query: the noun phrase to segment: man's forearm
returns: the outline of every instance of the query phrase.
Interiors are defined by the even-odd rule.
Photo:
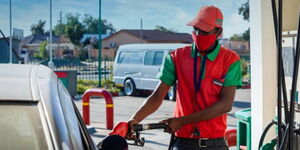
[[[156,111],[162,103],[162,101],[159,101],[155,95],[151,95],[148,99],[146,99],[142,106],[139,109],[131,118],[132,119],[137,120],[135,121],[139,122],[145,118],[149,115]]]
[[[131,118],[132,119],[137,120],[135,121],[139,122],[145,118],[149,115],[156,111],[162,103],[165,96],[170,87],[166,84],[162,82],[160,82],[158,86],[152,94],[150,95],[139,109]]]

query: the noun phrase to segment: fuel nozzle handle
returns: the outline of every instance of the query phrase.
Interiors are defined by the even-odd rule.
[[[142,131],[154,129],[164,129],[166,127],[166,123],[151,123],[147,124],[139,124],[133,125],[134,132],[135,131]]]

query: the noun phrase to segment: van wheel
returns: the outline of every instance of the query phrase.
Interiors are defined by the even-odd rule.
[[[136,87],[134,81],[131,79],[126,79],[124,83],[124,91],[125,95],[129,96],[133,96],[136,92]]]
[[[176,86],[175,85],[171,87],[170,88],[166,96],[166,99],[173,101],[177,100],[176,99]]]

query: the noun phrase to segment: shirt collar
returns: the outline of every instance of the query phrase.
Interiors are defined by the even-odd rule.
[[[211,61],[214,61],[216,58],[220,50],[220,44],[219,41],[216,47],[211,53],[207,54],[207,58]],[[191,49],[191,57],[194,57],[194,52],[195,54],[196,47],[194,46],[196,46],[193,42]],[[199,52],[198,54],[197,52],[198,56],[202,56]]]

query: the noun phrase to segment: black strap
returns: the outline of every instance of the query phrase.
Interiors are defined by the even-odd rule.
[[[171,134],[171,136],[168,150],[171,150],[175,142],[175,135],[173,134]]]
[[[175,142],[181,143],[184,144],[200,144],[201,146],[205,146],[209,147],[214,146],[226,146],[228,145],[226,139],[222,137],[223,138],[209,139],[193,139],[185,138],[175,137]]]
[[[194,61],[194,81],[195,95],[200,89],[201,85],[201,81],[204,74],[205,65],[206,63],[207,55],[205,55],[202,57],[200,71],[198,78],[198,82],[197,79],[197,63],[198,57],[197,59],[198,52],[199,51],[195,50]]]

